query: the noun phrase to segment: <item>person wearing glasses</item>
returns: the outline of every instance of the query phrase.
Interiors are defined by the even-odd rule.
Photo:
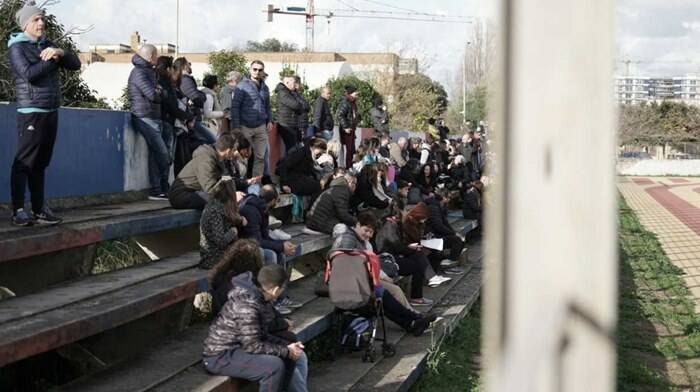
[[[265,169],[266,152],[268,144],[268,134],[272,127],[272,117],[270,105],[270,92],[264,81],[265,77],[264,64],[261,60],[254,60],[250,67],[250,77],[243,78],[237,86],[232,100],[230,114],[231,122],[230,126],[234,133],[240,133],[249,140],[253,148],[254,159],[252,173],[252,177],[263,176]]]

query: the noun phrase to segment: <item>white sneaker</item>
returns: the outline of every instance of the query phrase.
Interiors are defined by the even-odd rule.
[[[293,237],[287,233],[280,229],[277,229],[269,231],[269,235],[271,239],[278,240],[286,241],[291,239]]]
[[[325,235],[325,233],[320,232],[307,228],[309,227],[304,227],[301,231],[305,234],[314,235]]]
[[[431,287],[436,287],[451,280],[453,278],[436,275],[428,281],[428,286]]]
[[[280,228],[282,225],[282,221],[279,220],[272,215],[270,215],[269,218],[269,227],[272,231],[273,230]]]
[[[443,259],[440,264],[442,268],[449,268],[457,265],[459,261],[447,259]]]

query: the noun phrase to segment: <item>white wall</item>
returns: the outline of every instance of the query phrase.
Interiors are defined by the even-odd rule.
[[[700,160],[663,160],[648,159],[644,160],[620,160],[617,164],[617,174],[628,176],[700,176]]]

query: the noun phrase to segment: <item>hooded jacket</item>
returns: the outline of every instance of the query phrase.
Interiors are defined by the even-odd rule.
[[[289,185],[290,180],[306,177],[310,177],[314,178],[315,170],[315,165],[310,147],[307,143],[303,147],[290,150],[289,154],[277,165],[280,180],[283,185]]]
[[[204,92],[200,91],[197,87],[196,81],[194,79],[191,75],[185,74],[183,72],[179,87],[181,91],[192,103],[191,107],[194,114],[198,120],[201,120],[204,104],[206,100],[206,96]]]
[[[64,49],[64,55],[57,60],[42,61],[39,55],[44,49],[57,46],[50,41],[42,38],[37,41],[33,41],[23,33],[13,33],[8,41],[7,57],[14,77],[17,105],[18,109],[31,109],[56,110],[61,104],[61,86],[59,74],[59,67],[75,71],[80,70],[81,64],[77,56]]]
[[[241,228],[241,237],[253,239],[257,241],[261,248],[272,250],[278,253],[284,252],[284,241],[271,239],[269,235],[269,213],[265,200],[256,195],[248,195],[240,204],[240,215],[246,218],[247,224]]]
[[[137,117],[161,120],[161,95],[160,88],[157,88],[157,82],[156,73],[153,65],[136,53],[132,58],[132,63],[134,67],[129,75],[127,87],[131,113]]]
[[[350,205],[350,199],[352,194],[347,181],[344,177],[334,179],[331,183],[330,187],[319,196],[312,206],[307,217],[307,225],[310,229],[324,233],[331,234],[335,225],[339,223],[343,223],[351,227],[355,226],[357,221],[355,217],[351,215],[349,211]]]
[[[336,117],[340,127],[341,135],[343,130],[348,129],[356,130],[360,120],[356,101],[351,101],[348,96],[347,96],[342,99],[338,105]]]
[[[267,355],[273,355],[284,359],[288,357],[289,353],[285,343],[280,339],[268,334],[268,327],[273,323],[275,316],[259,288],[255,286],[251,272],[247,272],[232,278],[233,288],[228,294],[228,298],[218,316],[210,326],[208,335],[204,342],[203,356],[211,356],[219,354],[223,351],[241,349],[250,354]]]

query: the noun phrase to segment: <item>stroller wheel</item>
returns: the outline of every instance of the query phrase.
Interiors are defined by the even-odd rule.
[[[376,357],[376,355],[374,349],[372,349],[365,352],[362,359],[363,362],[368,362],[372,363],[375,361]]]
[[[395,348],[392,344],[386,343],[382,345],[382,350],[383,356],[389,358],[389,357],[393,357],[396,353]]]

